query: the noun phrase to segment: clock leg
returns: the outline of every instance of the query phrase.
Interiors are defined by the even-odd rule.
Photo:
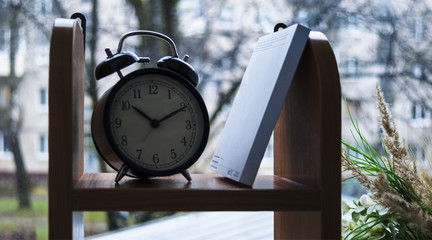
[[[118,172],[116,176],[115,181],[117,183],[125,176],[129,169],[129,166],[127,164],[123,164],[119,171]]]
[[[189,183],[192,179],[191,176],[188,170],[187,169],[181,172],[181,173],[188,181]]]

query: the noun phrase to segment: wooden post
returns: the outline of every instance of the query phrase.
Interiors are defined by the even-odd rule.
[[[318,32],[311,32],[309,39],[281,111],[274,133],[274,174],[316,188],[320,190],[320,211],[305,211],[275,212],[275,239],[340,239],[341,235],[340,223],[341,219],[340,208],[341,180],[340,174],[341,168],[340,164],[341,144],[341,93],[339,76],[336,61],[332,49],[324,35]]]
[[[72,191],[73,185],[80,177],[83,171],[83,135],[84,64],[84,48],[83,35],[77,20],[67,19],[57,19],[54,24],[50,49],[49,84],[49,173],[49,239],[84,239],[83,216],[82,212],[73,212]],[[73,234],[74,230],[77,234]]]

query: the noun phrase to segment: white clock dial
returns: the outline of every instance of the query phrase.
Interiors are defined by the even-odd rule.
[[[144,74],[133,77],[116,89],[108,103],[105,112],[106,129],[109,140],[119,154],[128,165],[135,164],[139,170],[144,172],[148,170],[153,171],[168,172],[175,169],[189,167],[202,152],[202,142],[207,140],[206,125],[201,105],[197,98],[188,86],[169,76],[160,74]],[[187,162],[193,159],[192,163]]]

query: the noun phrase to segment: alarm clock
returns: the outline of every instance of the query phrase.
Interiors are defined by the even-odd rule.
[[[182,60],[178,56],[177,49],[173,40],[162,33],[144,30],[128,32],[120,38],[117,53],[113,54],[109,49],[105,49],[108,57],[95,68],[95,78],[99,80],[116,72],[120,78],[116,84],[102,95],[95,105],[91,122],[92,135],[96,148],[106,163],[118,172],[114,182],[119,182],[125,175],[138,178],[145,178],[172,175],[181,172],[189,182],[191,179],[187,169],[197,161],[206,146],[209,134],[209,119],[207,109],[203,100],[196,88],[199,81],[198,75],[194,69],[188,62],[187,54]],[[127,38],[136,35],[155,37],[168,42],[173,56],[166,56],[157,61],[156,67],[143,67],[124,76],[120,70],[135,63],[143,63],[151,61],[149,57],[139,57],[135,54],[130,52],[122,52],[123,41]]]

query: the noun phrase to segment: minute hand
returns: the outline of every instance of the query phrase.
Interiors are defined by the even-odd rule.
[[[171,117],[172,117],[178,113],[182,111],[187,107],[185,106],[182,107],[170,113],[164,117],[159,120],[159,123]]]

